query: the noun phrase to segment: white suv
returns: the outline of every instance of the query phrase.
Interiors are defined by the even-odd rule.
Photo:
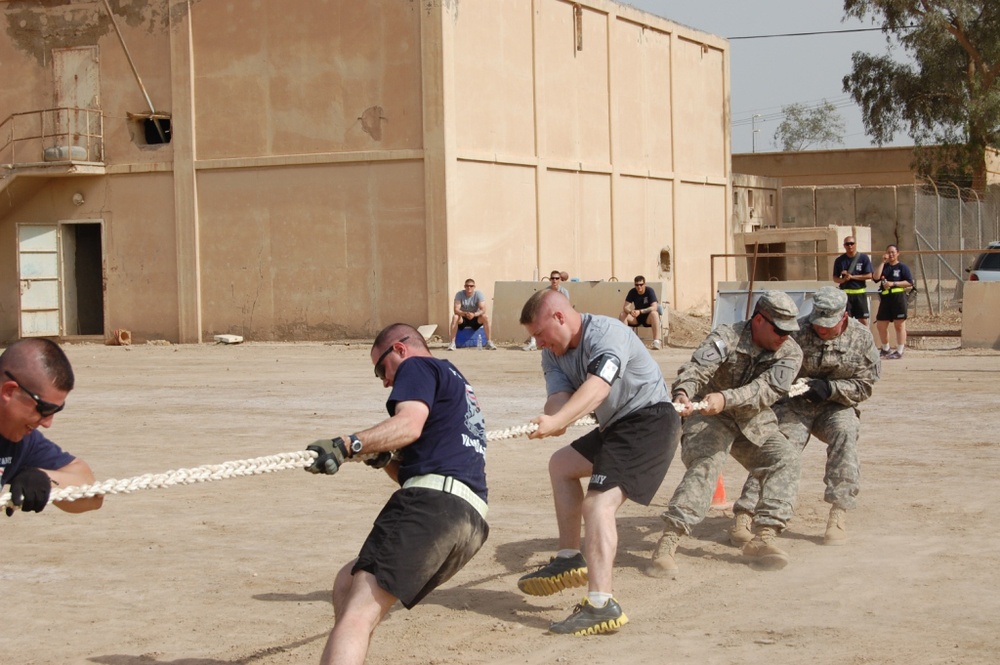
[[[996,253],[984,253],[977,255],[971,267],[966,269],[968,276],[968,281],[1000,281],[1000,252]],[[1000,250],[1000,241],[995,241],[988,244],[987,249],[996,250]]]

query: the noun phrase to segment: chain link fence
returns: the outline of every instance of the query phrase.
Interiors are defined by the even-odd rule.
[[[961,304],[963,283],[967,275],[966,271],[978,252],[990,242],[1000,238],[1000,186],[991,186],[984,192],[959,187],[952,183],[927,181],[915,188],[914,221],[916,249],[936,253],[918,255],[911,268],[919,290],[927,290],[926,297],[921,295],[914,304],[918,311],[931,304],[931,309],[940,312],[957,307]]]

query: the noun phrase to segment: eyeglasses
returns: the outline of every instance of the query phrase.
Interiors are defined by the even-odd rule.
[[[645,285],[645,283],[643,282],[636,282],[633,284],[637,287],[640,287]]]
[[[475,284],[465,284],[465,288],[475,288]]]
[[[51,416],[59,412],[64,409],[66,403],[60,404],[56,404],[43,400],[36,394],[32,392],[19,382],[17,378],[8,371],[4,371],[5,375],[15,382],[20,389],[24,391],[27,395],[33,399],[36,405],[36,410],[43,418]]]
[[[846,241],[842,244],[844,244],[844,246],[853,246],[857,243],[853,242]]]
[[[768,323],[775,334],[780,337],[784,337],[789,336],[790,333],[779,328],[774,322],[774,321],[766,317],[762,313],[758,312],[758,314],[764,321]]]
[[[552,281],[561,281],[561,276],[551,276],[550,279]]]
[[[379,357],[375,364],[374,369],[375,376],[380,380],[385,380],[385,372],[383,364],[388,355],[392,352],[396,343],[401,343],[405,342],[409,339],[409,335],[404,337],[391,344]]]

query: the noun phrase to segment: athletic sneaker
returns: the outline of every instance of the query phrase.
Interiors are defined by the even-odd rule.
[[[890,360],[896,360],[902,358],[902,354],[897,351],[892,351],[885,356],[885,359]]]
[[[526,346],[522,347],[524,351],[533,351],[537,350],[535,339],[532,337],[529,342]]]
[[[652,346],[653,350],[660,350],[662,345],[661,346],[661,341],[658,339],[654,339],[652,343]]]
[[[456,348],[456,344],[453,340],[449,345],[448,350],[451,351],[455,351],[457,347]]]
[[[612,598],[604,607],[594,607],[586,597],[580,603],[576,605],[572,614],[566,619],[560,622],[552,623],[549,628],[550,632],[558,634],[569,634],[581,636],[600,634],[615,631],[629,621],[617,601]]]
[[[880,358],[885,358],[889,356],[891,352],[889,350],[881,349],[880,348],[879,353]]]
[[[485,348],[489,350],[497,350],[497,347],[491,340],[487,340],[487,343]]]
[[[571,557],[552,557],[549,563],[541,567],[535,572],[522,576],[517,583],[519,589],[526,594],[536,596],[547,596],[568,588],[581,587],[588,583],[588,571],[586,562],[582,553],[578,553]]]

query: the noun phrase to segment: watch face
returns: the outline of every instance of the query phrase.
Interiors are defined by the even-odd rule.
[[[357,453],[361,452],[362,448],[362,442],[356,438],[351,438],[351,449],[352,453]]]

